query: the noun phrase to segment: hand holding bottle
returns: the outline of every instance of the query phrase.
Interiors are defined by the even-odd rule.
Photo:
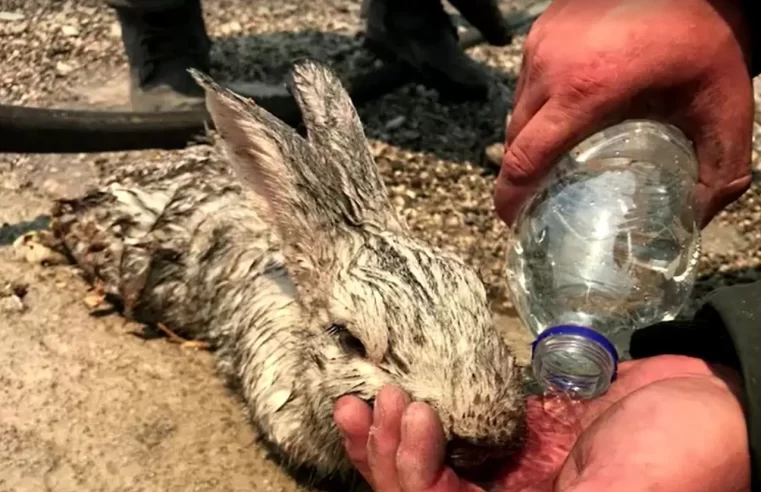
[[[670,123],[681,129],[695,145],[701,169],[696,195],[701,225],[706,225],[715,214],[742,194],[749,187],[753,106],[752,86],[748,70],[750,55],[739,0],[593,0],[587,1],[555,0],[534,25],[524,45],[524,58],[512,116],[506,132],[507,147],[496,190],[495,201],[497,213],[505,222],[512,223],[521,204],[533,194],[538,183],[560,155],[589,135],[623,119],[650,118]]]

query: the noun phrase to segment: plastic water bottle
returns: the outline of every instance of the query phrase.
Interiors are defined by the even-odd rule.
[[[606,129],[590,137],[561,159],[534,196],[523,208],[512,229],[507,258],[507,278],[513,301],[521,318],[536,337],[533,344],[532,365],[534,376],[546,392],[566,394],[576,399],[594,398],[606,392],[616,373],[618,360],[628,357],[628,345],[633,331],[654,323],[674,319],[686,303],[694,284],[700,252],[700,230],[693,207],[693,194],[698,175],[698,163],[690,141],[675,127],[648,120],[630,120]]]

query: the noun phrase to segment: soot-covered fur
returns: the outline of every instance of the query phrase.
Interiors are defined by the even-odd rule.
[[[308,132],[305,139],[254,103],[218,86],[207,75],[194,74],[206,91],[207,105],[237,179],[228,173],[180,174],[160,184],[142,186],[110,185],[77,200],[59,204],[54,229],[78,264],[123,301],[126,315],[144,323],[162,323],[181,334],[209,341],[216,351],[219,368],[238,387],[252,421],[266,441],[292,466],[309,468],[317,478],[338,475],[351,470],[331,415],[335,401],[342,395],[355,394],[370,402],[384,384],[397,384],[415,399],[430,403],[440,416],[449,442],[449,457],[456,466],[476,465],[517,447],[523,423],[523,401],[518,370],[510,351],[493,327],[484,288],[475,271],[458,258],[415,239],[392,207],[354,107],[336,76],[326,67],[305,60],[294,67],[290,87],[301,108]]]

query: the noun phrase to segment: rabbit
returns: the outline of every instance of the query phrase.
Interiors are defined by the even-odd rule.
[[[201,179],[191,173],[143,186],[114,184],[57,204],[52,229],[74,262],[121,302],[125,316],[146,324],[161,323],[175,332],[211,344],[221,374],[234,385],[257,432],[288,468],[309,470],[314,478],[344,476],[352,470],[331,412],[338,397],[355,394],[370,403],[383,385],[394,384],[439,412],[448,443],[447,460],[458,469],[470,469],[519,450],[524,433],[524,400],[519,368],[510,350],[494,328],[484,287],[475,270],[456,257],[416,239],[393,208],[353,104],[336,74],[324,64],[304,59],[293,66],[288,83],[303,115],[306,138],[255,104],[222,87],[206,75],[193,70],[193,76],[205,91],[207,106],[233,172],[210,172]]]

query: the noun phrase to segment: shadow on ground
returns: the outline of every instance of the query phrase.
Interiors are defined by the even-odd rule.
[[[15,240],[27,233],[31,232],[44,230],[48,228],[50,224],[50,216],[46,215],[40,215],[31,220],[11,224],[5,223],[0,224],[0,246],[8,246],[13,244]]]
[[[455,162],[479,162],[484,146],[502,140],[505,116],[511,103],[509,87],[515,85],[514,74],[505,73],[481,63],[491,82],[490,99],[482,102],[441,102],[436,92],[417,84],[413,80],[377,99],[357,103],[359,112],[369,138],[379,140],[408,151],[429,153],[440,159]],[[383,64],[362,46],[362,34],[353,37],[329,32],[303,31],[299,32],[278,32],[252,36],[232,36],[214,39],[212,51],[212,74],[223,81],[244,84],[248,83],[283,84],[294,61],[309,58],[329,64],[345,82],[360,74],[376,70]],[[118,73],[109,74],[108,80],[92,80],[80,87],[68,88],[78,101],[72,106],[124,110],[128,108],[128,78],[125,67]]]
[[[491,87],[489,100],[477,102],[449,102],[440,100],[436,92],[417,84],[411,74],[408,83],[378,99],[357,104],[368,136],[410,151],[432,153],[441,159],[457,162],[478,162],[484,146],[495,141],[502,141],[505,117],[511,102],[509,87],[515,84],[515,74],[506,73],[479,62],[489,78]],[[264,81],[277,84],[285,79],[294,61],[303,58],[311,58],[327,63],[333,67],[345,82],[354,76],[377,69],[382,63],[362,46],[363,35],[352,37],[317,31],[273,33],[261,36],[228,37],[214,40],[213,69],[221,78],[229,80]],[[256,50],[250,50],[251,56],[246,55],[246,46],[256,46]]]

